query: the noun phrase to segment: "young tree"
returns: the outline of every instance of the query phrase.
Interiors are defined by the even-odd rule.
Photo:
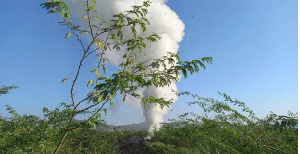
[[[114,15],[112,21],[105,21],[99,20],[95,6],[96,0],[91,1],[87,0],[85,4],[86,8],[86,15],[80,18],[88,24],[88,29],[82,29],[82,25],[75,24],[69,11],[69,7],[61,0],[51,0],[40,5],[49,11],[47,13],[59,13],[62,18],[61,24],[67,27],[70,31],[65,35],[65,39],[73,35],[82,48],[83,54],[79,62],[78,68],[72,83],[70,96],[73,103],[64,105],[67,107],[69,119],[65,130],[54,152],[56,154],[69,131],[80,127],[87,124],[94,125],[101,117],[100,112],[103,111],[106,113],[105,104],[109,103],[113,105],[112,101],[118,93],[123,97],[124,102],[128,94],[141,100],[141,102],[145,107],[146,103],[154,103],[163,106],[172,104],[172,100],[167,100],[163,98],[157,98],[153,96],[144,97],[137,93],[137,89],[151,86],[160,87],[169,86],[171,82],[178,81],[181,73],[186,78],[188,73],[192,74],[199,71],[200,66],[205,69],[205,62],[209,63],[213,62],[211,57],[204,57],[199,60],[181,61],[179,54],[170,53],[158,59],[146,59],[143,61],[137,61],[138,56],[142,53],[146,45],[145,41],[154,42],[160,41],[161,37],[154,33],[144,38],[137,35],[137,27],[140,27],[144,33],[150,23],[146,17],[147,12],[147,7],[149,7],[151,2],[147,0],[140,6],[133,6],[131,10],[119,13]],[[99,58],[97,67],[90,71],[95,73],[95,79],[87,81],[87,86],[93,86],[94,90],[88,94],[86,98],[78,101],[74,100],[74,89],[82,68],[83,63],[86,58],[94,54]],[[105,76],[107,66],[109,59],[105,58],[104,54],[112,50],[121,50],[121,46],[126,46],[127,50],[122,56],[123,60],[119,63],[120,68],[111,77]],[[75,117],[80,114],[85,114],[90,113],[89,118],[78,124],[74,122]],[[88,34],[91,39],[86,46],[82,39],[82,36]],[[132,36],[126,38],[123,33],[127,28],[131,29]],[[83,101],[89,103],[88,107],[82,108]],[[66,82],[68,78],[66,78],[61,81]]]

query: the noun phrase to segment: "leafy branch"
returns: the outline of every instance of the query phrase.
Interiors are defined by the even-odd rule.
[[[168,106],[174,101],[161,98],[157,98],[153,96],[144,97],[136,93],[138,89],[152,86],[159,87],[167,86],[174,82],[179,81],[181,72],[186,79],[188,73],[192,74],[199,71],[200,66],[205,70],[205,63],[212,63],[212,57],[205,57],[199,60],[181,61],[178,53],[169,53],[161,58],[145,60],[137,63],[137,59],[146,47],[146,42],[157,42],[162,38],[155,33],[151,34],[147,37],[143,38],[139,36],[136,28],[140,27],[143,33],[147,30],[147,27],[150,23],[146,16],[148,12],[147,10],[151,2],[148,0],[144,1],[142,5],[138,6],[132,6],[132,10],[125,11],[114,15],[112,20],[98,22],[94,24],[93,20],[98,21],[96,6],[96,1],[92,0],[91,4],[89,0],[85,2],[86,10],[86,15],[78,18],[87,22],[88,28],[84,29],[79,25],[74,24],[68,8],[62,0],[51,0],[40,5],[47,10],[49,14],[59,12],[64,21],[58,23],[68,27],[70,31],[65,36],[65,40],[73,35],[80,44],[82,48],[83,54],[79,62],[78,68],[72,83],[70,92],[73,107],[65,130],[54,152],[57,153],[65,138],[70,129],[75,129],[86,124],[94,125],[91,121],[96,122],[100,111],[108,112],[104,107],[106,103],[114,104],[112,102],[118,93],[122,94],[124,102],[126,95],[130,95],[139,99],[144,106],[148,103],[154,103],[162,106],[166,105]],[[93,86],[94,90],[89,93],[87,97],[79,101],[75,101],[74,96],[74,92],[75,86],[81,71],[84,60],[94,53],[99,57],[97,68],[90,71],[95,74],[95,78],[88,81],[87,86]],[[119,62],[120,69],[109,77],[105,76],[107,69],[107,65],[111,61],[104,57],[105,53],[114,50],[119,51],[126,48],[126,51],[122,56],[123,61]],[[91,113],[90,117],[78,126],[74,126],[73,122],[75,117],[79,114],[84,114]],[[91,40],[86,46],[81,38],[85,33],[90,34]],[[132,35],[125,38],[123,32],[125,30],[130,30]],[[80,107],[83,102],[87,102],[89,105],[81,110]],[[100,105],[101,107],[91,112],[91,110]],[[93,45],[97,46],[94,49]],[[102,66],[102,72],[100,69]],[[93,102],[93,104],[88,103]]]

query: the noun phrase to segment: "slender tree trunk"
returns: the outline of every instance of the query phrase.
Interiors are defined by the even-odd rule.
[[[72,114],[72,118],[71,116],[68,126],[65,131],[63,135],[60,140],[60,141],[57,146],[53,153],[53,154],[57,154],[58,151],[64,140],[67,135],[70,128],[72,122],[75,115],[75,109]]]

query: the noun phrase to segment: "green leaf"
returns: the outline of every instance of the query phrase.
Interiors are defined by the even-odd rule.
[[[96,11],[95,7],[91,7],[96,14],[97,14],[97,9]]]
[[[104,24],[109,25],[110,25],[107,21],[103,21]]]
[[[49,112],[49,109],[45,107],[43,109],[43,113],[45,113]]]
[[[110,99],[113,99],[116,95],[117,93],[115,89],[111,89],[110,94]]]
[[[106,90],[107,91],[104,91],[102,96],[103,100],[107,99],[108,93],[110,93]]]
[[[146,44],[143,42],[141,42],[141,47],[142,45],[145,49],[146,48]]]
[[[105,109],[103,109],[106,117],[108,110],[109,109],[104,108]]]
[[[50,13],[54,13],[59,11],[59,9],[55,8],[53,9],[49,11],[48,10],[48,15]]]
[[[86,30],[82,30],[81,32],[80,30],[80,34],[87,33],[88,33],[90,32]]]
[[[144,23],[141,23],[140,25],[144,33],[146,30],[146,28]]]
[[[187,77],[187,73],[186,69],[182,69],[182,72],[185,78]]]
[[[94,84],[94,80],[89,80],[87,86],[88,88],[89,85],[93,86]]]
[[[66,34],[64,40],[65,40],[69,37],[70,37],[72,33],[70,32]]]
[[[137,53],[134,52],[134,59],[138,58],[139,57]]]
[[[103,72],[105,73],[106,71],[106,66],[104,65],[102,65]]]
[[[97,70],[95,69],[91,69],[90,72],[95,72]]]
[[[71,30],[79,30],[77,29],[81,26],[78,25],[76,26],[71,27]]]
[[[101,73],[99,69],[96,69],[96,73],[95,73],[97,77],[100,77]]]
[[[103,96],[99,95],[101,96],[98,96],[97,101],[98,102],[102,102],[103,100]]]
[[[92,4],[94,8],[96,4],[96,0],[93,0],[92,3]]]

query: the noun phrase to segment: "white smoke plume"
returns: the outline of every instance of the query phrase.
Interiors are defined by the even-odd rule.
[[[166,52],[177,53],[179,46],[179,42],[183,39],[184,33],[184,24],[179,18],[177,14],[173,11],[165,4],[167,0],[151,0],[151,5],[148,9],[148,13],[146,17],[150,22],[151,24],[147,26],[147,31],[143,32],[137,28],[138,33],[137,35],[142,37],[146,37],[153,33],[156,33],[163,38],[160,41],[152,43],[150,42],[145,42],[148,48],[143,49],[143,53],[147,59],[152,58],[154,59],[163,57],[168,54]],[[142,5],[143,0],[97,0],[96,9],[97,9],[99,18],[106,21],[110,21],[113,15],[124,11],[131,10],[131,6],[138,5]],[[155,126],[158,128],[160,127],[159,123],[164,122],[163,117],[168,111],[168,107],[161,108],[160,105],[148,104],[144,111],[145,119],[148,126],[150,132]],[[165,98],[166,100],[173,99],[177,101],[177,97],[172,91],[172,89],[177,91],[177,87],[174,81],[169,87],[160,88],[152,87],[143,89],[139,89],[139,93],[143,95],[144,97],[149,96],[154,96],[158,98]],[[71,13],[76,20],[76,22],[82,22],[84,21],[77,19],[85,15],[85,9],[83,4],[86,3],[86,0],[67,0],[66,3],[71,8]],[[117,66],[122,60],[121,56],[126,52],[126,48],[121,49],[121,51],[110,51],[105,54],[106,56],[113,64]],[[140,108],[141,106],[140,100],[136,99],[132,97],[127,97],[124,103],[135,108]],[[125,39],[132,36],[130,30],[124,30]],[[143,55],[136,61],[143,61],[145,60]]]

